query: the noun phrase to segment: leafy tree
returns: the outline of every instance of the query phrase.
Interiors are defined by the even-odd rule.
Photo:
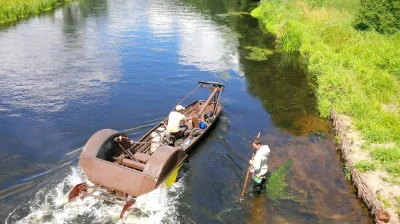
[[[400,0],[360,0],[361,5],[355,23],[355,27],[360,30],[368,30],[373,29],[383,34],[392,34],[400,30]]]

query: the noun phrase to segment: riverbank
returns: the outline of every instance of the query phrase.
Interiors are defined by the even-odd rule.
[[[391,187],[397,187],[400,183],[400,65],[400,33],[389,35],[383,35],[374,31],[359,31],[354,28],[354,22],[360,6],[358,2],[337,0],[333,1],[263,1],[258,8],[252,11],[252,16],[259,19],[265,31],[275,34],[277,38],[278,50],[288,54],[299,51],[306,60],[309,75],[316,80],[315,92],[317,97],[319,113],[324,117],[329,117],[333,108],[341,116],[347,115],[343,122],[348,122],[354,130],[345,134],[360,140],[359,149],[366,156],[350,158],[352,166],[346,168],[353,173],[353,168],[364,175],[374,176],[378,175],[379,180]],[[400,210],[400,195],[395,194],[387,195],[382,191],[375,192],[375,196],[384,209],[392,211],[392,217],[396,219]],[[338,144],[342,136],[338,135]],[[357,132],[357,137],[352,135]]]
[[[48,11],[70,0],[4,0],[0,2],[0,23],[6,23],[18,20],[41,12]]]

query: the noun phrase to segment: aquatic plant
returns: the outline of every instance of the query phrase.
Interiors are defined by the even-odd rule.
[[[44,11],[48,11],[63,3],[67,1],[72,1],[70,0],[2,0],[0,3],[0,23],[5,23],[25,18],[33,14],[36,14]]]
[[[250,15],[250,13],[248,12],[236,12],[230,11],[232,12],[228,12],[229,15],[236,16]]]
[[[342,167],[342,171],[345,175],[345,177],[347,181],[351,181],[352,180],[352,176],[351,171],[347,166],[343,166],[345,167]]]
[[[263,61],[268,60],[268,56],[274,53],[273,52],[273,51],[269,49],[257,47],[255,46],[246,46],[245,49],[250,50],[250,52],[245,58],[249,60],[256,61]]]
[[[292,194],[288,192],[287,191],[287,187],[286,178],[290,170],[291,165],[293,161],[294,160],[289,160],[289,161],[285,163],[272,173],[268,180],[268,182],[266,186],[267,191],[266,192],[269,199],[274,201],[288,199],[298,199],[298,196]]]

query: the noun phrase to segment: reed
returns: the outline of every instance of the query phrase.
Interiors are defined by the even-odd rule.
[[[400,56],[400,32],[390,35],[384,35],[373,30],[362,32],[354,28],[354,22],[359,11],[360,6],[358,1],[334,0],[308,0],[292,1],[271,0],[263,2],[250,14],[254,17],[259,18],[262,29],[277,35],[278,49],[286,55],[296,51],[300,52],[307,62],[308,73],[316,80],[315,93],[317,97],[318,109],[322,117],[329,117],[331,107],[339,112],[351,116],[356,129],[360,130],[368,145],[394,143],[393,149],[376,149],[372,147],[368,148],[372,155],[374,164],[358,164],[366,170],[372,170],[378,167],[382,167],[394,174],[400,174],[400,169],[395,168],[400,159],[398,155],[400,146]]]
[[[41,12],[48,11],[65,2],[71,0],[0,0],[0,23],[6,23],[24,18],[34,14],[37,14]]]

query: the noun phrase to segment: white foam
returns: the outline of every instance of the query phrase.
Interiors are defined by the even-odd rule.
[[[180,182],[176,183],[170,188],[161,187],[145,195],[138,197],[136,202],[131,209],[124,220],[120,220],[119,216],[123,206],[111,204],[107,204],[100,200],[91,197],[87,197],[68,203],[68,195],[73,186],[87,180],[80,167],[73,166],[70,173],[61,183],[56,184],[54,187],[48,186],[38,191],[32,200],[25,202],[18,206],[7,218],[6,223],[80,223],[84,222],[97,223],[103,223],[107,222],[118,223],[144,223],[148,224],[153,223],[180,223],[177,219],[176,209],[183,186]]]

